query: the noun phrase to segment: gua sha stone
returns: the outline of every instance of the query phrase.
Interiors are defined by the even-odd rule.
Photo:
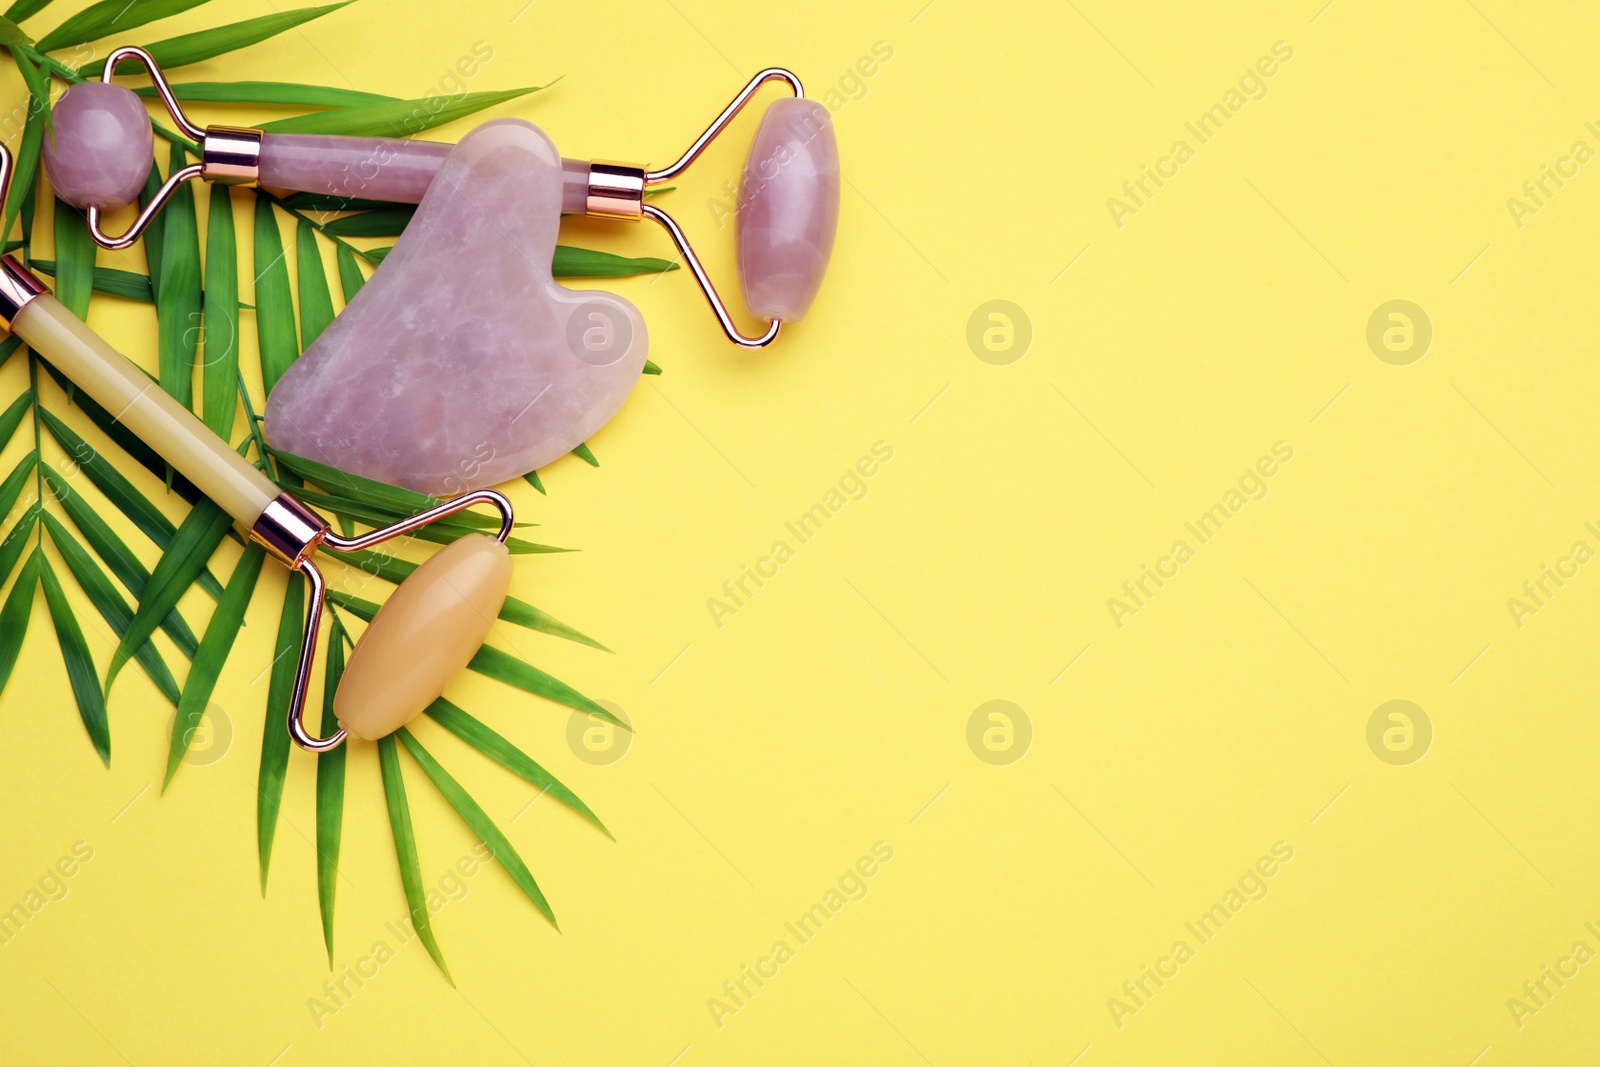
[[[448,153],[404,233],[366,285],[277,383],[266,404],[265,431],[271,446],[359,474],[438,496],[503,482],[561,457],[597,432],[620,409],[642,372],[648,344],[645,323],[633,304],[608,292],[569,290],[555,283],[550,272],[562,205],[562,159],[545,133],[523,120],[499,119],[480,125]]]
[[[559,160],[561,212],[630,222],[648,218],[667,230],[728,339],[743,348],[762,348],[774,340],[783,324],[798,321],[810,310],[831,255],[838,218],[840,186],[838,151],[829,114],[818,102],[806,100],[800,78],[781,66],[759,70],[677,161],[661,169],[607,160]],[[271,133],[258,129],[217,125],[199,128],[185,115],[152,57],[143,48],[125,46],[114,49],[103,64],[101,93],[125,94],[128,107],[143,107],[131,91],[110,84],[121,60],[136,60],[146,68],[171,117],[186,134],[200,143],[200,161],[172,172],[125,233],[114,237],[100,228],[101,208],[72,195],[64,198],[87,210],[90,235],[102,247],[119,250],[132,244],[178,185],[190,179],[263,185],[353,199],[419,203],[449,155],[449,145],[387,138]],[[770,104],[749,150],[743,177],[736,241],[741,285],[750,311],[767,319],[764,332],[747,336],[734,321],[682,229],[670,215],[644,198],[678,176],[718,137],[767,81],[785,82],[795,99]],[[88,171],[92,159],[74,163]]]
[[[53,135],[48,131],[41,152],[46,174],[57,196],[82,209],[94,206],[106,211],[114,211],[135,202],[145,183],[153,146],[153,131],[142,101],[132,92],[120,86],[98,82],[85,82],[72,85],[51,109]]]

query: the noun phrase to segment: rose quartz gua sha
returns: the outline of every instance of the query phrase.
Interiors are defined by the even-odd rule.
[[[661,170],[602,160],[562,160],[561,212],[624,220],[651,218],[666,229],[694,275],[727,337],[741,347],[760,348],[774,340],[782,323],[802,319],[815,298],[832,251],[841,196],[838,152],[828,111],[805,97],[799,77],[783,68],[759,71],[677,162]],[[71,86],[55,113],[57,147],[44,149],[47,172],[63,198],[89,211],[91,233],[103,248],[128,247],[179,183],[194,177],[366,199],[419,203],[449,152],[449,145],[385,138],[277,134],[241,127],[195,127],[185,116],[153,60],[142,48],[120,47],[109,55],[100,82]],[[762,334],[741,334],[681,229],[669,215],[644,201],[645,191],[683,173],[769,79],[784,81],[795,96],[772,103],[761,121],[746,158],[736,212],[736,256],[745,302],[751,313],[770,321]],[[150,133],[134,93],[111,84],[118,61],[135,58],[146,66],[168,111],[184,132],[202,144],[200,162],[174,172],[121,238],[103,233],[99,213],[135,200],[147,173]],[[61,129],[80,114],[93,118],[92,129]],[[103,158],[136,157],[139,168]],[[67,108],[76,95],[89,99]]]
[[[614,416],[641,377],[647,346],[646,324],[633,304],[608,292],[566,290],[550,276],[562,198],[562,160],[545,133],[521,119],[500,119],[481,124],[450,150],[407,228],[372,278],[276,384],[265,407],[265,433],[272,447],[425,493],[442,494],[503,482],[553,461],[587,440]]]

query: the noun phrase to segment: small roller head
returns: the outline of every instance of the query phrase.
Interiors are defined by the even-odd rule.
[[[508,550],[501,542],[482,534],[468,534],[436,553],[406,578],[384,604],[355,645],[334,698],[334,715],[351,736],[372,740],[389,735],[423,711],[476,654],[504,604],[513,570]]]
[[[82,210],[94,206],[112,212],[136,201],[150,171],[153,152],[153,130],[143,103],[133,91],[118,85],[94,81],[73,84],[52,108],[53,136],[46,136],[41,155],[47,175],[57,196]]]
[[[818,101],[800,98],[775,101],[766,111],[751,143],[743,174],[739,210],[736,217],[738,269],[746,305],[758,317],[792,323],[805,315],[817,294],[833,248],[840,201],[839,157],[830,115]]]

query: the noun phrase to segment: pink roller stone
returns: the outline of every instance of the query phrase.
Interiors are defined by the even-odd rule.
[[[90,81],[72,85],[52,108],[53,137],[46,135],[41,155],[48,178],[57,196],[82,210],[95,205],[105,211],[115,211],[136,201],[150,171],[153,151],[153,131],[143,103],[135,93],[119,85]]]
[[[831,255],[837,226],[840,195],[839,156],[829,113],[819,102],[806,99],[787,99],[774,102],[764,115],[751,144],[744,168],[736,225],[738,269],[746,305],[756,316],[788,322],[801,320],[814,301]]]

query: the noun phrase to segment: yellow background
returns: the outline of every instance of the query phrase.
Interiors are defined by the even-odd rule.
[[[1585,5],[1473,0],[1218,5],[857,0],[774,7],[708,0],[364,2],[179,78],[298,80],[421,97],[481,40],[495,50],[472,89],[562,82],[501,110],[539,122],[569,155],[668,161],[760,66],[790,65],[819,97],[883,41],[894,52],[834,115],[847,180],[832,270],[812,316],[759,355],[725,345],[686,272],[607,285],[641,305],[661,366],[594,443],[599,471],[569,457],[510,493],[544,539],[582,553],[520,559],[514,592],[614,647],[615,656],[518,630],[514,650],[631,717],[639,736],[620,762],[592,767],[567,747],[567,712],[472,675],[450,693],[548,765],[613,827],[616,843],[527,787],[425,721],[418,734],[508,832],[551,900],[565,933],[554,933],[500,871],[485,868],[434,919],[456,990],[413,941],[318,1026],[327,972],[315,898],[313,759],[294,752],[266,899],[259,891],[253,815],[265,678],[283,577],[271,567],[215,698],[234,734],[221,760],[185,767],[159,796],[171,710],[137,670],[112,693],[113,767],[102,769],[75,714],[42,602],[0,709],[0,905],[8,907],[80,839],[95,856],[0,954],[0,1057],[9,1063],[933,1063],[1580,1064],[1600,1046],[1600,964],[1589,963],[1519,1028],[1506,1004],[1599,921],[1594,648],[1600,565],[1589,564],[1519,629],[1506,603],[1600,519],[1600,453],[1592,443],[1600,164],[1592,161],[1518,228],[1506,203],[1600,121],[1596,17]],[[334,963],[354,966],[404,911],[373,748],[356,744],[350,762]],[[1106,605],[1279,440],[1295,449],[1268,486],[1120,629]],[[879,440],[895,452],[854,500],[719,629],[706,605]],[[1106,205],[1279,40],[1294,50],[1266,87],[1119,229]],[[731,237],[704,206],[738,170],[750,115],[664,199],[731,287]],[[435,885],[475,841],[408,759],[406,773],[425,877]],[[1392,698],[1424,708],[1435,736],[1421,761],[1391,766],[1367,746],[1368,716]],[[1367,347],[1368,316],[1394,298],[1424,308],[1434,340],[1420,361],[1395,367]],[[973,710],[997,698],[1022,707],[1034,733],[1024,759],[994,767],[967,746]],[[1032,347],[1006,366],[980,361],[966,339],[975,308],[1011,300],[1032,321]],[[808,945],[784,930],[880,840],[894,855]],[[1294,855],[1208,945],[1185,930],[1280,840]],[[1196,956],[1119,1027],[1106,1003],[1182,938]],[[796,955],[719,1028],[707,1003],[782,938]],[[153,367],[154,313],[97,297],[91,323]],[[569,223],[566,240],[639,255],[669,253],[657,229]],[[142,42],[272,10],[254,0],[223,0],[131,35]],[[208,121],[256,121],[279,113],[214,107]],[[112,647],[96,618],[89,639],[102,672]],[[26,382],[19,358],[0,372],[0,395]],[[198,630],[212,602],[195,593],[182,606]]]

